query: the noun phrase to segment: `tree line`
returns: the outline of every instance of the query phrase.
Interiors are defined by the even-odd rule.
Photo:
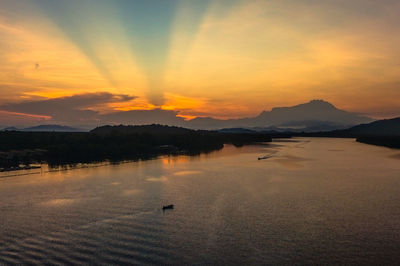
[[[47,163],[53,166],[67,164],[126,160],[145,159],[166,154],[187,154],[192,155],[214,151],[222,148],[224,144],[232,144],[236,146],[240,146],[255,142],[271,142],[271,136],[267,134],[256,133],[252,134],[245,134],[223,133],[215,131],[193,130],[177,127],[158,125],[147,125],[145,126],[105,126],[97,128],[89,132],[24,132],[14,131],[0,132],[0,168],[4,169],[21,165],[27,165],[35,163]]]

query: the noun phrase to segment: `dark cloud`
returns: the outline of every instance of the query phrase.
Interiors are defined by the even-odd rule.
[[[26,101],[19,103],[3,104],[0,108],[4,110],[38,114],[43,115],[48,115],[53,112],[57,109],[66,109],[81,110],[85,108],[91,107],[102,104],[118,102],[124,102],[129,101],[135,99],[135,97],[123,94],[113,94],[106,92],[102,92],[98,93],[93,93],[81,94],[65,97],[56,98],[50,99],[30,101]]]
[[[40,100],[34,100],[17,103],[12,103],[0,105],[0,110],[25,114],[39,115],[46,116],[51,116],[51,121],[46,121],[59,124],[94,126],[108,124],[147,124],[156,123],[174,125],[183,125],[185,120],[177,116],[178,112],[158,109],[150,110],[118,111],[105,114],[101,114],[97,111],[89,110],[90,107],[99,106],[109,103],[126,102],[136,98],[133,96],[122,94],[114,94],[104,92],[100,93],[90,93],[52,99]]]
[[[28,101],[17,103],[4,104],[0,106],[0,110],[30,114],[51,116],[53,121],[62,122],[91,122],[99,120],[99,113],[88,109],[91,107],[102,105],[109,103],[124,102],[136,99],[132,96],[123,94],[113,94],[105,92],[100,92],[98,93],[94,93],[80,94],[67,97],[63,97],[51,99]]]

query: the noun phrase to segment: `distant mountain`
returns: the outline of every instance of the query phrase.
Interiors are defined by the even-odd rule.
[[[356,125],[373,121],[371,118],[359,115],[338,109],[330,103],[322,100],[312,100],[310,102],[290,107],[278,107],[274,108],[270,111],[264,111],[255,117],[249,118],[224,120],[214,119],[209,117],[203,118],[196,118],[185,123],[187,127],[194,128],[210,129],[235,128],[273,127],[294,129],[297,131],[307,130],[312,131],[324,131],[347,128]]]
[[[274,108],[270,111],[264,111],[254,117],[250,117],[239,119],[233,119],[223,120],[210,117],[200,117],[187,121],[180,117],[178,111],[157,109],[151,110],[141,110],[121,111],[103,114],[95,112],[82,112],[76,113],[67,119],[62,117],[61,114],[55,117],[52,123],[57,124],[69,124],[79,128],[72,128],[64,126],[54,125],[44,125],[22,129],[22,131],[62,131],[66,132],[83,131],[87,131],[93,128],[97,125],[117,125],[121,124],[130,125],[138,125],[159,124],[183,127],[193,129],[216,130],[227,128],[240,128],[261,131],[278,131],[311,132],[328,131],[347,128],[356,125],[364,123],[373,122],[370,118],[353,113],[340,110],[330,103],[322,100],[313,100],[309,102],[289,107],[278,107]],[[76,117],[84,119],[81,121],[80,119],[74,120]],[[21,111],[19,108],[11,111]]]
[[[4,128],[0,131],[19,131],[19,129],[15,127],[7,127],[5,128]]]
[[[174,135],[185,134],[196,131],[189,129],[180,127],[163,125],[155,124],[150,125],[144,125],[124,126],[126,125],[110,126],[110,125],[98,127],[89,132],[101,135],[118,134],[142,134],[163,135],[167,135],[169,134]]]
[[[396,118],[376,121],[368,124],[364,124],[353,127],[347,130],[341,131],[347,135],[357,137],[357,141],[363,143],[400,149],[400,117]]]
[[[223,133],[227,133],[244,134],[251,134],[259,132],[259,131],[251,129],[239,128],[223,128],[225,129],[221,129],[217,131]]]
[[[381,120],[380,120],[367,124],[363,124],[355,126],[346,130],[341,131],[343,132],[347,132],[345,133],[356,136],[400,136],[400,117],[397,118]]]
[[[19,131],[38,132],[80,132],[84,131],[84,130],[67,126],[53,125],[41,125],[37,126],[20,129]]]
[[[372,119],[338,109],[330,103],[322,100],[312,100],[311,102],[290,107],[280,107],[274,108],[269,112],[263,111],[258,117],[258,119],[266,121],[274,125],[281,126],[297,126],[304,125],[308,126],[314,122],[314,125],[318,123],[324,122],[330,124],[353,125],[372,121]]]

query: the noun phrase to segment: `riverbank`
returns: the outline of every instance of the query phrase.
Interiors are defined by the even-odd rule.
[[[253,134],[243,134],[223,133],[214,131],[194,130],[176,127],[157,125],[148,125],[146,126],[106,126],[97,128],[89,132],[66,133],[62,132],[0,132],[0,170],[11,169],[20,169],[24,167],[29,167],[33,164],[39,164],[44,163],[54,166],[69,164],[101,162],[105,161],[116,162],[124,160],[139,160],[152,158],[162,155],[195,155],[222,149],[224,144],[232,144],[236,146],[242,146],[250,143],[261,142],[270,142],[272,139],[270,135],[261,133]]]
[[[362,136],[364,137],[359,137],[355,140],[357,140],[357,142],[374,145],[387,147],[392,148],[400,149],[400,136]]]

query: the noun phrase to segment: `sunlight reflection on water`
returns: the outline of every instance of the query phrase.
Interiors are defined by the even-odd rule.
[[[358,143],[351,139],[316,139],[277,140],[271,144],[246,146],[239,149],[228,145],[221,151],[199,156],[164,157],[154,160],[52,172],[44,171],[40,174],[0,178],[0,264],[142,264],[268,264],[283,265],[306,264],[392,264],[400,260],[400,177],[399,151]],[[175,204],[174,210],[162,211],[162,205]],[[257,159],[266,155],[271,156],[263,161]]]

